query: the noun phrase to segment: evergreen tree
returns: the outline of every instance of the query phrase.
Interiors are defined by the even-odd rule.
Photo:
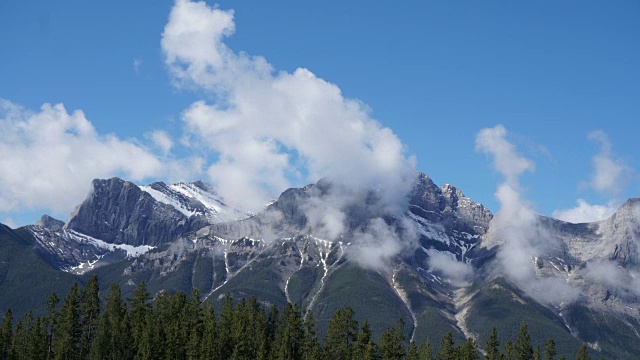
[[[492,329],[490,336],[485,346],[485,360],[499,360],[500,356],[500,350],[499,352],[500,343],[497,332],[495,325]]]
[[[144,282],[140,282],[133,292],[133,297],[130,301],[129,321],[131,325],[131,330],[134,342],[134,345],[139,351],[142,347],[142,342],[145,341],[144,337],[149,338],[146,328],[148,319],[147,318],[151,310],[151,306],[149,302],[151,298]]]
[[[232,299],[228,293],[225,296],[225,302],[218,320],[218,339],[220,346],[220,359],[229,359],[235,347],[232,336],[231,337],[232,332],[233,312],[233,304]]]
[[[311,311],[307,311],[305,315],[303,326],[304,330],[303,356],[302,360],[319,360],[321,355],[320,350],[320,346],[318,341],[317,332],[317,325],[315,322]]]
[[[126,306],[123,301],[119,285],[111,283],[109,293],[104,312],[100,315],[100,322],[96,333],[96,337],[92,345],[91,354],[91,359],[127,359],[133,356],[133,349],[132,338],[129,325],[127,319],[127,313]]]
[[[367,350],[372,342],[372,334],[367,320],[364,320],[360,331],[358,335],[354,344],[353,350],[353,354],[352,359],[363,359]]]
[[[533,356],[533,360],[542,360],[541,357],[540,349],[537,345],[534,350]]]
[[[504,347],[505,353],[505,357],[503,357],[507,360],[516,360],[516,352],[514,344],[510,341],[507,341],[507,342]]]
[[[279,360],[296,359],[301,358],[301,352],[303,348],[304,331],[302,327],[302,319],[297,305],[292,306],[288,303],[283,314],[281,327],[284,329],[279,333],[281,339],[275,343],[279,345],[279,349],[275,358]]]
[[[349,360],[351,357],[353,343],[356,339],[358,325],[357,321],[353,319],[353,310],[349,307],[343,307],[337,311],[330,320],[325,342],[324,352],[326,357],[333,360]]]
[[[13,316],[10,308],[5,312],[0,332],[0,360],[6,360],[10,358],[12,352],[13,334]]]
[[[214,311],[212,304],[208,302],[204,305],[203,318],[203,333],[200,351],[201,359],[215,359],[219,357],[219,353],[216,324]]]
[[[80,290],[78,284],[75,283],[68,294],[64,299],[60,312],[59,320],[54,330],[53,351],[54,355],[54,359],[78,359],[80,355],[80,340],[81,336],[80,309]]]
[[[519,332],[517,336],[517,340],[515,346],[515,354],[517,360],[531,360],[533,357],[533,348],[531,342],[530,333],[529,335],[527,325],[524,321],[521,325]]]
[[[16,325],[16,329],[13,337],[12,350],[10,355],[10,359],[15,360],[27,360],[26,353],[27,355],[27,332],[25,326],[22,321],[18,321]]]
[[[457,355],[454,343],[453,336],[451,332],[447,332],[447,333],[441,341],[440,348],[437,354],[437,360],[456,360]]]
[[[89,280],[85,286],[82,293],[81,310],[82,314],[81,327],[80,350],[80,358],[85,359],[89,355],[92,343],[94,339],[98,325],[100,312],[98,279],[97,275],[93,275]]]
[[[414,341],[411,341],[407,349],[407,353],[406,360],[420,360],[418,349]]]
[[[478,350],[478,346],[476,340],[475,342],[472,338],[468,338],[467,340],[460,350],[459,358],[463,360],[479,360]]]
[[[419,359],[422,360],[433,360],[433,353],[430,342],[427,339],[427,341],[421,344],[419,348]]]
[[[28,338],[28,359],[46,359],[49,348],[48,347],[48,341],[49,337],[47,332],[48,322],[47,318],[43,317],[37,318],[33,327],[28,330],[29,335]]]
[[[187,334],[186,351],[186,356],[188,360],[194,360],[199,358],[199,345],[202,339],[203,310],[201,306],[200,293],[196,287],[192,292],[184,309],[184,315]]]
[[[548,338],[546,342],[545,341],[544,354],[544,360],[554,360],[557,353],[555,346],[555,342],[552,338]]]
[[[403,359],[406,354],[403,344],[405,340],[402,330],[404,325],[402,319],[399,319],[396,327],[387,329],[383,333],[380,339],[378,347],[383,360],[398,360]]]
[[[579,349],[576,356],[576,360],[591,360],[591,358],[588,353],[586,345],[583,343]]]
[[[48,335],[47,344],[47,354],[46,359],[53,359],[53,343],[54,329],[57,324],[59,314],[56,309],[60,301],[56,294],[52,293],[46,300],[46,309],[48,313],[47,322],[47,337]]]

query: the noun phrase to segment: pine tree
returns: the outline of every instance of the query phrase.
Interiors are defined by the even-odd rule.
[[[203,333],[200,351],[201,357],[203,359],[213,359],[218,358],[219,354],[216,324],[214,311],[211,303],[207,302],[204,306],[203,317]]]
[[[302,359],[305,360],[319,360],[321,355],[320,350],[320,346],[318,341],[317,332],[317,325],[314,319],[311,311],[307,311],[305,315],[303,326],[304,330],[303,356]]]
[[[583,343],[579,349],[576,356],[576,360],[591,360],[591,358],[588,353],[587,349],[586,344]]]
[[[46,300],[46,309],[48,313],[47,322],[47,333],[48,337],[47,342],[47,359],[53,359],[53,345],[54,329],[57,324],[59,314],[56,309],[56,308],[60,301],[56,294],[57,293],[52,293]]]
[[[282,318],[282,327],[283,329],[279,334],[280,339],[275,342],[279,345],[279,349],[276,355],[276,359],[280,360],[293,359],[297,359],[301,357],[301,353],[303,346],[304,331],[302,327],[302,319],[297,305],[292,306],[289,302],[285,308]]]
[[[99,295],[99,288],[97,275],[93,275],[89,280],[85,286],[82,293],[81,309],[82,313],[81,328],[80,351],[80,358],[85,359],[89,355],[92,343],[94,339],[98,325],[100,312]]]
[[[28,346],[28,359],[46,359],[49,348],[48,345],[48,341],[49,337],[47,332],[48,322],[47,317],[40,317],[36,319],[34,326],[29,329]]]
[[[433,353],[430,342],[427,339],[427,341],[421,344],[419,348],[419,359],[422,360],[433,360]]]
[[[371,337],[372,337],[371,331],[367,320],[364,320],[361,329],[359,333],[354,344],[353,351],[353,359],[363,359],[366,352],[372,341]]]
[[[505,353],[505,359],[508,360],[516,360],[516,352],[514,344],[510,341],[507,341],[507,342],[504,347]]]
[[[499,352],[500,343],[495,325],[492,329],[490,336],[485,346],[485,354],[486,352],[485,359],[488,360],[498,360],[500,357],[500,350]]]
[[[541,358],[540,349],[537,345],[534,350],[533,356],[533,360],[542,360]]]
[[[379,350],[383,360],[398,360],[403,359],[406,354],[403,344],[405,340],[402,330],[404,325],[402,319],[399,319],[396,327],[387,329],[383,333],[379,342]]]
[[[143,347],[141,346],[145,336],[149,338],[147,330],[146,332],[147,317],[151,310],[151,306],[149,302],[151,298],[144,282],[140,282],[133,292],[133,297],[130,301],[130,306],[129,319],[135,348],[139,350]]]
[[[54,355],[54,359],[75,359],[79,358],[80,350],[81,325],[80,322],[80,289],[76,282],[64,299],[60,312],[59,320],[54,330],[53,351]]]
[[[132,338],[128,322],[126,306],[123,301],[119,285],[112,283],[109,289],[109,293],[104,312],[100,315],[100,322],[96,333],[96,337],[92,345],[91,352],[91,358],[96,359],[127,359],[133,356],[133,349]]]
[[[478,349],[477,342],[472,339],[473,338],[468,338],[464,345],[462,346],[460,350],[460,354],[459,358],[463,360],[479,360]]]
[[[447,332],[441,342],[439,350],[437,354],[437,360],[456,360],[456,352],[452,332]]]
[[[357,321],[353,319],[353,310],[349,307],[343,307],[337,311],[330,320],[325,342],[324,352],[326,357],[335,360],[349,360],[351,357],[353,343],[356,339],[358,325]]]
[[[521,325],[520,330],[517,336],[517,341],[515,345],[515,354],[517,360],[531,360],[533,357],[533,348],[531,342],[530,335],[528,332],[527,324],[524,321]]]
[[[419,356],[418,349],[414,341],[411,341],[407,349],[407,353],[406,360],[420,360]]]
[[[229,359],[235,347],[235,343],[233,343],[232,332],[233,312],[233,304],[232,299],[228,293],[225,296],[225,302],[218,320],[218,339],[220,346],[220,359]]]
[[[10,358],[12,352],[13,334],[13,316],[10,308],[5,312],[0,332],[0,360],[6,360]]]
[[[555,342],[552,338],[548,338],[546,342],[545,341],[544,356],[544,360],[554,360],[557,353],[555,346]]]
[[[199,358],[199,345],[202,339],[202,329],[203,313],[201,305],[199,289],[195,288],[192,292],[184,309],[184,317],[186,320],[186,332],[188,330],[186,346],[186,354],[188,360],[194,360]]]
[[[23,323],[23,321],[18,321],[16,325],[16,329],[13,337],[12,350],[10,355],[10,359],[15,360],[27,360],[26,353],[27,355],[27,332],[26,327]]]

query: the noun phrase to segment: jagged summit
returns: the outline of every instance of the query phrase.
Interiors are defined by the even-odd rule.
[[[46,214],[45,214],[41,216],[41,218],[34,224],[37,226],[41,226],[41,227],[55,231],[60,230],[64,227],[65,223],[62,221],[54,218]]]

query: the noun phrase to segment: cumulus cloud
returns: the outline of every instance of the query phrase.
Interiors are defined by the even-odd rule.
[[[488,234],[502,244],[497,253],[498,270],[539,301],[548,302],[570,301],[574,299],[577,294],[576,290],[566,283],[547,279],[541,279],[536,277],[533,264],[533,259],[559,246],[540,223],[538,215],[532,210],[528,201],[522,197],[520,177],[525,171],[532,171],[536,168],[533,162],[518,153],[516,147],[507,139],[508,133],[504,126],[498,125],[492,128],[483,129],[476,135],[476,150],[492,157],[495,169],[504,176],[505,181],[499,185],[495,194],[500,204],[500,208],[492,220]]]
[[[340,182],[342,186],[353,189],[380,188],[382,200],[390,207],[400,208],[404,197],[412,186],[415,175],[414,159],[406,155],[404,146],[393,132],[372,119],[368,108],[359,101],[345,98],[337,86],[319,78],[307,69],[299,68],[292,72],[278,72],[262,57],[234,52],[223,42],[236,31],[232,11],[225,11],[201,2],[180,0],[175,3],[162,36],[161,44],[167,65],[177,87],[201,89],[213,96],[214,102],[197,101],[184,111],[182,117],[188,134],[194,142],[204,146],[217,155],[217,160],[207,168],[210,178],[223,197],[241,202],[242,207],[254,210],[259,209],[269,197],[293,185],[317,181],[321,176]]]
[[[46,208],[60,214],[69,211],[87,195],[92,179],[99,177],[108,177],[120,174],[134,181],[160,175],[163,169],[163,164],[156,156],[136,141],[121,139],[114,135],[99,135],[80,109],[69,113],[62,104],[44,104],[38,112],[32,112],[6,100],[0,100],[0,136],[3,140],[0,144],[0,173],[0,211],[11,211]]]
[[[605,205],[591,204],[583,199],[577,199],[577,206],[573,208],[562,210],[555,210],[552,214],[552,216],[560,220],[573,223],[583,223],[600,221],[609,218],[617,209],[619,204],[612,201]]]
[[[588,136],[589,140],[598,144],[599,150],[592,160],[594,171],[592,178],[589,184],[594,189],[602,193],[615,195],[619,193],[624,186],[625,178],[626,174],[629,170],[628,166],[621,160],[614,157],[612,149],[612,145],[607,134],[600,130],[592,131]]]

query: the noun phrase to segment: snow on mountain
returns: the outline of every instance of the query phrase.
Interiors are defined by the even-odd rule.
[[[188,217],[197,216],[204,216],[211,223],[235,221],[245,219],[254,214],[234,208],[226,204],[222,198],[214,192],[211,186],[201,181],[190,183],[186,183],[182,182],[174,184],[168,185],[162,182],[158,182],[145,186],[140,187],[141,190],[151,195],[157,201],[172,206],[183,214]]]

